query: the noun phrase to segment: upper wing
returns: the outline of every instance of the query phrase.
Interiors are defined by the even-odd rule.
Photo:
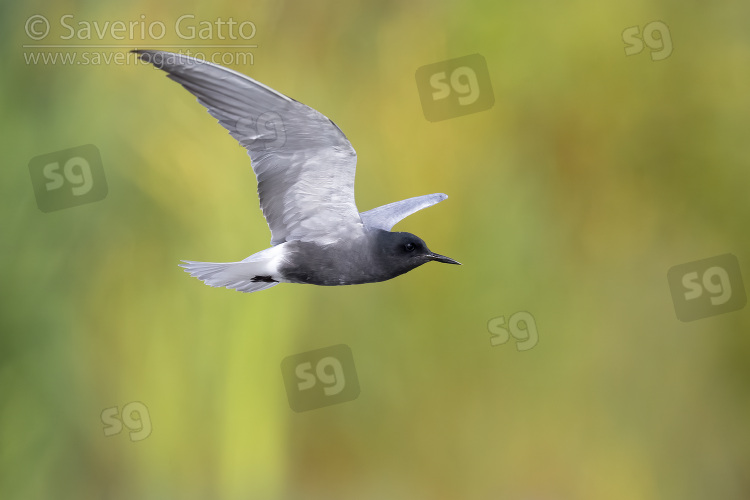
[[[361,219],[367,229],[382,229],[388,231],[397,223],[408,216],[422,209],[426,208],[446,199],[447,195],[440,193],[436,193],[407,199],[382,206],[359,214]]]
[[[189,90],[249,153],[258,182],[258,193],[263,214],[272,232],[272,245],[291,240],[315,241],[325,244],[335,241],[353,230],[362,229],[362,222],[357,211],[354,198],[354,180],[356,164],[356,153],[342,131],[329,119],[313,109],[235,71],[187,56],[154,50],[135,50],[140,58],[167,72],[169,77]]]

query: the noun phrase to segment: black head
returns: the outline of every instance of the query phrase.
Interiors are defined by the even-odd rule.
[[[415,235],[405,232],[388,232],[384,231],[379,235],[378,242],[380,249],[388,267],[395,272],[394,276],[407,272],[427,262],[432,261],[460,265],[460,263],[447,257],[431,252],[424,241]]]

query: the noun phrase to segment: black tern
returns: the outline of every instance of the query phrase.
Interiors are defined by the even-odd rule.
[[[260,207],[272,233],[271,246],[239,262],[219,263],[184,261],[181,265],[189,274],[214,287],[224,287],[244,292],[256,292],[285,282],[329,286],[359,284],[384,281],[405,273],[429,261],[456,264],[461,263],[430,251],[422,239],[408,232],[391,232],[391,228],[403,218],[448,198],[445,194],[438,193],[411,198],[359,213],[354,200],[354,181],[357,155],[346,136],[332,121],[317,111],[233,70],[195,58],[157,50],[133,50],[141,59],[166,72],[168,77],[187,89],[249,153],[252,167],[257,178]]]

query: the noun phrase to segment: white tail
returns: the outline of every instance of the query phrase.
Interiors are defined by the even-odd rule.
[[[183,261],[182,267],[192,276],[197,278],[214,287],[224,287],[244,292],[253,292],[263,290],[279,284],[278,277],[269,272],[269,263],[265,260],[246,261],[241,262],[221,263]]]

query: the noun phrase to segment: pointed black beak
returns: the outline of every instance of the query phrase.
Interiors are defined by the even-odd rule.
[[[461,265],[461,263],[457,261],[442,255],[434,253],[431,253],[426,256],[431,260],[433,260],[439,262],[450,264]]]

